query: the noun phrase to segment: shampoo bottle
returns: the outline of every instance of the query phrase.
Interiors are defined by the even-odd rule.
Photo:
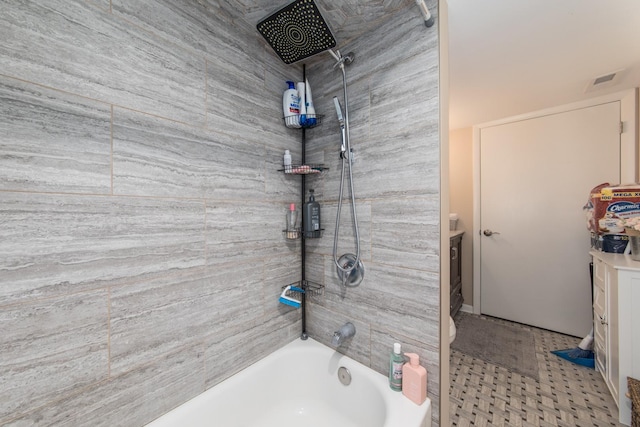
[[[296,88],[293,81],[287,81],[288,89],[284,92],[283,97],[283,111],[285,123],[287,127],[294,128],[300,128],[299,113],[300,115],[300,102]]]
[[[305,82],[298,82],[297,85],[297,93],[298,91],[300,109],[299,124],[304,128],[307,124],[307,120],[306,99]]]
[[[303,215],[304,220],[303,229],[306,237],[319,237],[321,227],[320,226],[321,222],[320,215],[320,207],[319,203],[315,201],[314,190],[310,189],[310,194],[308,202],[305,203],[303,207],[304,210]]]
[[[427,394],[427,373],[425,368],[419,364],[419,355],[412,353],[404,353],[411,360],[403,365],[402,371],[403,385],[402,390],[403,394],[416,404],[420,405],[425,401]]]
[[[284,157],[283,155],[283,160],[284,172],[287,173],[291,173],[292,171],[292,165],[291,167],[292,162],[292,158],[290,152],[290,150],[285,150]]]
[[[390,357],[389,382],[390,388],[395,391],[401,391],[403,378],[402,379],[403,371],[403,367],[404,359],[401,353],[401,343],[394,343],[393,350]]]
[[[306,125],[310,127],[316,125],[316,114],[312,99],[312,95],[309,83],[307,78],[305,81],[305,98],[306,120]]]

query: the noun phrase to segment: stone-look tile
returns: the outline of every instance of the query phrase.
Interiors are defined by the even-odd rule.
[[[4,41],[0,49],[4,74],[107,102],[169,118],[194,124],[203,124],[205,116],[205,60],[152,35],[94,6],[79,0],[73,1],[23,2],[11,0],[4,2],[0,28],[0,38]]]
[[[354,180],[357,186],[357,197],[366,198],[399,198],[407,196],[419,196],[427,194],[438,194],[440,185],[439,174],[439,153],[437,144],[431,146],[431,149],[425,149],[426,138],[419,136],[408,139],[401,136],[392,138],[374,137],[367,146],[360,149],[358,153],[359,160],[363,166],[359,168],[354,168]]]
[[[284,92],[288,87],[286,84],[287,81],[301,81],[303,74],[302,63],[288,65],[283,63],[275,54],[271,48],[258,33],[255,26],[251,26],[251,32],[255,32],[255,37],[253,41],[256,45],[260,45],[263,53],[265,73],[265,90],[273,92],[275,97],[281,98]],[[315,103],[315,90],[313,93]]]
[[[41,300],[30,304],[5,307],[0,311],[0,322],[3,331],[0,337],[0,346],[2,353],[0,360],[0,375],[2,382],[0,389],[0,425],[6,420],[93,383],[106,379],[108,375],[108,325],[107,292],[103,290],[93,292],[76,294],[54,299]],[[5,285],[10,282],[2,281]]]
[[[350,322],[355,326],[356,330],[355,336],[345,341],[335,350],[367,366],[370,366],[370,324],[365,321],[360,321],[357,313],[348,313],[333,311],[317,304],[309,304],[307,328],[310,337],[334,349],[334,347],[331,342],[334,332],[340,329],[345,323]]]
[[[109,194],[111,190],[111,110],[109,105],[37,86],[17,80],[0,76],[0,130],[3,136],[0,142],[0,189],[14,191],[30,191]]]
[[[438,124],[439,120],[438,109],[438,70],[437,63],[430,62],[431,55],[419,55],[407,59],[391,69],[382,70],[372,77],[370,84],[371,95],[371,129],[372,135],[391,138],[401,136],[405,137],[428,134],[436,136],[430,142],[435,142],[437,147]],[[407,102],[412,99],[419,100],[422,102]]]
[[[269,354],[300,336],[301,330],[297,310],[284,315],[276,314],[272,317],[265,317],[262,322],[253,322],[235,330],[226,330],[208,339],[206,343],[205,353],[206,375],[206,388],[209,388],[265,357]]]
[[[0,305],[40,297],[53,296],[92,288],[148,275],[162,274],[204,264],[204,206],[202,202],[87,196],[50,195],[0,192],[0,216],[3,220],[3,237],[0,241],[0,283],[11,284],[0,288]]]
[[[199,268],[173,276],[164,277],[129,285],[113,287],[111,291],[111,373],[116,375],[167,353],[175,348],[191,344],[209,335],[239,325],[262,315],[262,301],[257,294],[262,284],[262,268],[256,268],[255,263],[249,264],[238,263],[209,269]]]
[[[373,326],[384,327],[393,326],[394,331],[425,343],[438,342],[439,332],[438,319],[440,296],[438,274],[412,269],[406,269],[374,263],[365,263],[365,277],[358,287],[344,288],[339,282],[332,259],[325,258],[325,296],[317,303],[332,310],[344,313],[356,313],[359,319],[369,321]]]
[[[77,394],[64,397],[48,406],[39,409],[8,424],[12,427],[25,427],[29,426],[44,427],[72,426],[77,427],[127,427],[144,425],[204,391],[204,360],[202,346],[198,345],[167,355],[152,363],[83,390]]]
[[[215,2],[175,2],[168,0],[131,2],[123,0],[112,0],[112,8],[114,15],[119,16],[149,31],[157,34],[166,40],[183,48],[192,50],[198,54],[207,54],[211,59],[248,74],[244,79],[246,84],[252,81],[259,82],[264,81],[264,67],[263,52],[255,38],[257,32],[254,26],[247,30],[247,24],[233,19],[225,14],[223,9]]]
[[[264,168],[265,149],[263,145],[232,138],[226,135],[126,110],[115,108],[113,130],[113,185],[115,194],[180,197],[209,197],[219,199],[259,199],[263,197],[265,185]]]
[[[348,77],[353,80],[374,74],[382,69],[395,67],[398,62],[415,55],[423,55],[434,52],[436,56],[434,64],[438,64],[438,33],[437,26],[427,29],[421,16],[414,4],[405,3],[405,8],[397,13],[389,14],[370,32],[352,40],[341,40],[346,46],[340,46],[340,51],[344,53],[354,51],[357,57],[347,68]],[[331,71],[335,61],[319,56],[312,64],[313,75],[339,73],[338,71]],[[433,2],[427,1],[430,11],[435,18],[437,15],[437,5]],[[325,86],[319,87],[320,92],[328,88]],[[316,67],[321,69],[316,71]]]
[[[430,118],[434,115],[423,108],[431,102],[437,107],[437,85],[431,89],[434,93],[428,99],[426,94],[416,94],[414,90],[407,88],[398,91],[399,80],[387,81],[386,76],[397,77],[390,71],[385,71],[378,81],[372,82],[371,121],[371,140],[363,146],[359,153],[359,158],[366,167],[355,171],[355,177],[360,179],[359,193],[361,197],[379,197],[383,195],[405,195],[438,194],[440,182],[438,120]],[[404,70],[414,72],[420,61],[408,61],[392,69],[402,76]],[[407,97],[414,96],[426,100],[414,106],[406,101]],[[429,84],[428,79],[416,77],[418,87]]]
[[[282,93],[276,93],[264,87],[264,82],[258,83],[248,79],[247,71],[236,67],[232,67],[220,61],[207,61],[207,126],[236,138],[240,138],[259,143],[263,143],[287,137],[291,134],[296,134],[302,131],[292,132],[284,126],[282,106]]]
[[[287,129],[289,132],[286,138],[278,139],[277,144],[265,145],[265,195],[268,200],[289,203],[295,203],[298,208],[301,200],[301,191],[302,179],[300,175],[286,174],[282,172],[283,166],[283,158],[285,150],[289,150],[292,157],[292,164],[300,164],[301,160],[301,143],[299,130]]]
[[[111,10],[111,0],[90,0],[90,2],[94,4],[104,10],[108,12]]]
[[[265,260],[264,281],[262,293],[258,295],[253,294],[253,298],[260,296],[262,301],[261,306],[266,313],[273,315],[280,313],[285,314],[294,311],[300,311],[293,307],[280,303],[279,298],[284,287],[291,284],[299,285],[301,278],[300,240],[295,240],[293,244],[288,244],[292,241],[287,241],[287,247],[291,251],[275,258],[268,258]]]
[[[337,203],[321,203],[321,213],[322,227],[324,231],[323,237],[318,239],[311,239],[307,240],[307,252],[325,255],[333,257],[333,248],[336,223]],[[357,249],[353,216],[351,201],[347,189],[345,191],[341,212],[337,251],[338,258],[345,253],[356,253]],[[371,202],[356,199],[356,210],[359,234],[360,238],[360,255],[362,260],[371,260]]]
[[[428,196],[419,198],[387,199],[377,200],[372,202],[371,226],[372,256],[373,261],[402,267],[426,270],[437,273],[440,269],[440,241],[439,218],[440,206],[439,198],[435,196]]]
[[[325,275],[325,269],[324,265],[326,256],[319,254],[307,252],[305,255],[306,261],[305,272],[306,280],[313,282],[320,285],[324,285]],[[315,300],[315,296],[313,299]]]
[[[206,214],[206,226],[205,235],[207,250],[207,264],[211,265],[230,262],[241,262],[247,259],[266,257],[288,252],[282,234],[286,218],[286,208],[284,204],[273,203],[240,201],[234,202],[207,201]]]
[[[196,141],[237,141],[240,146],[264,147],[264,194],[256,199],[248,192],[258,190],[248,178],[250,189],[226,200],[234,187],[226,183],[226,168],[214,180],[225,192],[175,175],[182,197],[206,197],[206,214],[201,203],[150,199],[16,195],[0,194],[3,218],[8,218],[9,238],[0,245],[0,282],[13,282],[12,291],[0,289],[0,304],[42,296],[92,289],[103,283],[119,287],[119,308],[133,310],[134,301],[140,296],[167,335],[175,334],[166,321],[174,309],[156,298],[171,291],[168,282],[150,281],[161,274],[167,279],[178,278],[182,270],[203,266],[205,253],[212,271],[220,268],[264,274],[264,283],[249,282],[246,287],[221,296],[230,310],[220,328],[213,327],[201,347],[180,347],[186,351],[158,359],[176,347],[164,342],[118,353],[140,368],[47,404],[12,425],[142,425],[203,389],[216,384],[300,335],[300,310],[274,309],[271,292],[289,278],[297,243],[284,242],[281,232],[287,204],[301,199],[300,180],[271,171],[280,167],[284,148],[299,154],[301,132],[283,127],[281,101],[285,79],[299,80],[301,65],[283,66],[251,26],[229,17],[226,2],[196,2],[177,9],[169,2],[130,4],[114,0],[114,14],[103,13],[91,2],[21,3],[11,0],[0,20],[0,37],[9,41],[0,48],[7,74],[100,100],[123,107],[200,126],[204,121],[206,95],[206,132],[181,129],[157,122],[163,130],[155,133],[149,123],[127,127],[127,132],[166,137],[160,150],[143,139],[126,140],[119,153],[127,153],[128,171],[115,179],[140,179],[152,173],[140,167],[145,156],[152,158],[151,166],[164,168],[160,181],[168,182],[180,159],[192,159],[197,152]],[[426,29],[413,6],[341,48],[341,52],[356,51],[356,60],[348,69],[352,142],[356,151],[356,196],[366,203],[439,193],[438,161],[437,32]],[[425,350],[437,347],[438,278],[436,273],[394,266],[402,249],[396,236],[381,235],[379,242],[372,232],[369,239],[378,251],[380,265],[369,263],[362,287],[340,292],[330,255],[309,253],[308,277],[319,277],[329,291],[310,304],[311,320],[316,313],[320,323],[356,317],[358,331],[351,356],[375,367],[377,346],[386,348],[396,338],[418,350],[431,372],[438,372],[438,355]],[[316,103],[331,120],[307,133],[310,159],[325,158],[333,173],[313,179],[323,204],[334,202],[339,174],[337,152],[340,140],[331,98],[341,93],[341,76],[326,53],[307,68]],[[405,89],[392,90],[407,81],[433,86],[417,99],[410,126],[406,127],[395,112],[407,100]],[[177,284],[176,312],[186,309],[188,298],[209,298],[215,291],[188,277]],[[233,318],[241,307],[231,306],[251,284],[262,315]],[[146,196],[167,195],[158,186],[128,182],[129,191]],[[129,331],[119,330],[120,338],[148,332],[143,313]],[[210,319],[185,316],[197,332]],[[187,175],[203,165],[196,159],[181,168]],[[332,235],[310,244],[320,248],[332,241]],[[417,66],[428,69],[426,75],[412,73]],[[144,366],[142,353],[156,358]],[[244,162],[237,174],[251,174]],[[390,220],[383,216],[379,226],[387,227]],[[191,346],[190,337],[181,337],[185,346]],[[412,166],[398,171],[398,166],[408,162]],[[433,408],[437,425],[437,400]],[[410,257],[420,258],[418,248]]]

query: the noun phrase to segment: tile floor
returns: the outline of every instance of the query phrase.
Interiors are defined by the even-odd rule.
[[[509,371],[501,366],[493,365],[452,349],[450,359],[450,417],[452,426],[576,426],[580,427],[595,426],[620,426],[615,415],[617,408],[599,372],[566,361],[550,353],[551,350],[573,348],[578,346],[580,339],[553,332],[488,317],[492,320],[530,329],[534,332],[540,381]],[[470,314],[460,312],[456,318]]]

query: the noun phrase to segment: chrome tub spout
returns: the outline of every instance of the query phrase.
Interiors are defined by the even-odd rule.
[[[337,347],[343,344],[345,340],[346,340],[354,336],[356,332],[355,326],[351,322],[347,322],[337,331],[334,332],[331,343],[333,347]]]

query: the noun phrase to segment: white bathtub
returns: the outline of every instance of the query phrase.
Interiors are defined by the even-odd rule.
[[[429,427],[431,423],[431,406],[429,398],[420,407],[409,400],[400,392],[390,390],[386,377],[355,361],[311,339],[304,341],[298,339],[154,421],[147,427],[198,427],[202,426],[227,427]],[[343,366],[349,370],[352,378],[350,385],[346,386],[339,381],[338,370]]]

